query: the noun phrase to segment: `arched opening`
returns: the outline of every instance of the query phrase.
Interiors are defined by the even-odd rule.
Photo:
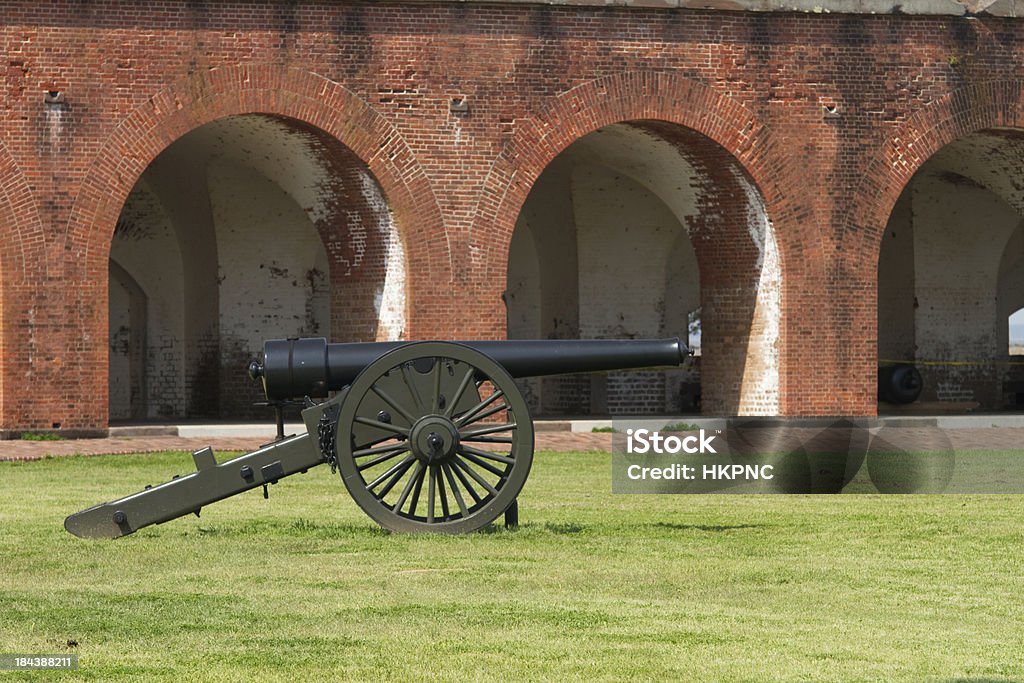
[[[968,135],[943,147],[918,169],[895,204],[882,241],[878,270],[878,353],[881,366],[900,361],[915,364],[923,381],[919,400],[909,408],[881,402],[879,411],[920,410],[944,412],[962,412],[1024,407],[1024,373],[1010,358],[1010,317],[1024,302],[1024,196],[1020,195],[1024,173],[1019,161],[1024,153],[1024,131],[991,128]]]
[[[506,296],[509,338],[652,338],[673,336],[700,341],[700,351],[683,368],[535,379],[524,382],[533,409],[541,414],[774,414],[778,413],[780,265],[772,229],[760,191],[735,158],[710,139],[690,129],[660,121],[633,121],[605,126],[573,142],[546,166],[524,203],[510,244]]]
[[[1008,317],[1007,328],[1008,336],[1009,340],[1008,345],[1008,351],[1011,356],[1024,356],[1024,307],[1016,311]]]
[[[110,320],[111,338],[110,375],[110,418],[169,418],[193,416],[231,418],[265,417],[266,410],[252,405],[261,398],[257,386],[248,380],[244,368],[268,337],[323,336],[343,342],[400,339],[405,327],[405,255],[398,229],[380,186],[364,162],[339,141],[319,129],[293,119],[273,115],[247,114],[219,119],[190,131],[166,148],[145,170],[123,206],[111,245]]]
[[[157,315],[151,318],[148,312],[149,301],[145,291],[135,278],[115,260],[111,259],[109,263],[109,334],[110,356],[109,391],[110,414],[112,419],[146,418],[146,403],[148,396],[146,389],[147,351],[147,339],[150,321],[159,324],[160,319]]]

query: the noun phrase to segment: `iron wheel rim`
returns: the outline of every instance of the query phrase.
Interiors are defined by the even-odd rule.
[[[482,352],[460,344],[448,342],[413,342],[387,352],[365,368],[349,387],[337,421],[337,453],[339,469],[346,487],[358,506],[383,527],[400,532],[464,533],[479,530],[492,522],[512,504],[524,486],[532,464],[534,432],[526,403],[511,377],[502,366]],[[384,391],[379,384],[386,376],[396,385],[392,372],[429,374],[433,388],[426,397],[416,395],[416,381],[406,381],[408,393]],[[383,424],[392,424],[394,442],[354,443],[353,428],[358,422],[386,435]],[[439,378],[446,369],[457,370],[460,390],[449,404],[438,399]],[[394,409],[393,423],[383,423],[367,414],[366,399],[372,393]],[[474,393],[489,382],[494,393],[478,400],[472,409],[458,413],[458,404],[472,386]],[[413,368],[416,363],[424,364],[427,359],[434,360],[428,373]],[[506,419],[497,424],[482,421],[503,412]],[[441,450],[436,459],[424,451],[438,443]],[[493,443],[509,447],[507,452],[491,450]]]

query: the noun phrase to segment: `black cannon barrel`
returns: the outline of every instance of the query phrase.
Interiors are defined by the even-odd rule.
[[[470,341],[457,342],[473,348],[487,355],[503,366],[515,378],[571,373],[605,371],[658,366],[679,366],[688,355],[687,347],[677,338],[658,340],[538,340]],[[387,352],[410,342],[328,343],[324,337],[265,341],[262,362],[254,360],[249,373],[255,378],[262,378],[268,400],[278,400],[307,396],[320,398],[351,383],[361,370]]]

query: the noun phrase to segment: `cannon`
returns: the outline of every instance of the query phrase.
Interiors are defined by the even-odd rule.
[[[343,483],[359,507],[381,526],[396,532],[466,533],[480,529],[504,514],[515,516],[517,499],[533,464],[534,426],[514,378],[678,365],[687,357],[687,348],[678,340],[537,340],[515,341],[328,343],[323,337],[265,341],[262,356],[249,365],[249,376],[260,382],[271,406],[299,398],[305,433],[283,436],[279,412],[279,438],[255,451],[220,463],[210,447],[193,452],[196,471],[119,499],[74,513],[65,520],[66,531],[83,538],[115,538],[192,513],[198,515],[204,506],[252,489],[269,485],[322,464],[340,473]]]

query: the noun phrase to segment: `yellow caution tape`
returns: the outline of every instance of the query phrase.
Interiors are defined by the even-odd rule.
[[[1024,361],[998,361],[994,360],[982,361],[941,361],[907,360],[879,359],[878,363],[897,364],[928,365],[943,366],[959,366],[984,365],[1024,366]]]

